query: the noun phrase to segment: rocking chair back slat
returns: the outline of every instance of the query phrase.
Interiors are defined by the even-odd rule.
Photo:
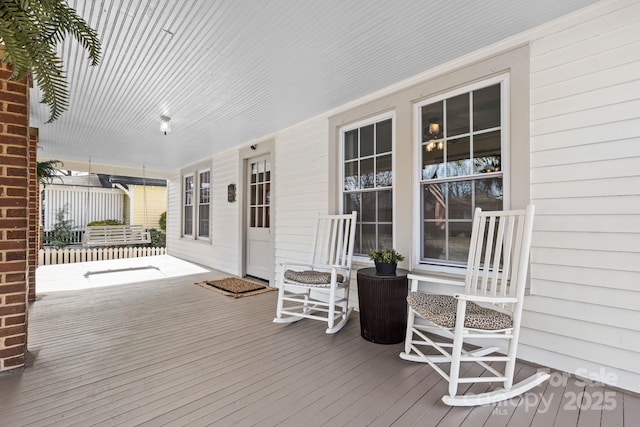
[[[351,237],[355,232],[355,221],[354,223],[351,215],[329,216],[321,216],[319,219],[319,225],[316,231],[316,235],[314,242],[311,264],[318,265],[333,265],[347,267],[351,267],[351,259],[352,247],[350,249]]]
[[[522,239],[526,225],[525,222],[528,218],[523,210],[517,210],[497,212],[483,211],[477,209],[474,221],[466,278],[466,293],[473,295],[500,296],[518,297],[515,293],[517,280],[521,267],[521,249],[523,244],[529,244]],[[505,304],[501,307],[508,312],[513,312],[513,304]]]
[[[506,226],[506,233],[504,239],[504,256],[503,273],[500,277],[500,296],[512,296],[507,294],[509,290],[509,283],[508,278],[510,274],[512,252],[512,248],[514,241],[514,234],[516,216],[511,216],[507,218],[504,218],[502,222],[507,222]]]

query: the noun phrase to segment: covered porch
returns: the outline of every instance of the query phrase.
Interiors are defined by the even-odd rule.
[[[29,340],[33,363],[19,375],[0,375],[0,418],[2,426],[47,425],[308,425],[433,425],[632,426],[640,424],[640,397],[593,382],[583,381],[558,373],[528,394],[500,404],[469,408],[450,408],[440,401],[448,385],[428,366],[402,361],[398,356],[403,344],[379,345],[361,339],[357,311],[343,331],[330,337],[319,323],[307,320],[288,325],[271,324],[275,310],[276,292],[234,299],[194,285],[198,280],[222,278],[227,275],[164,255],[136,261],[124,260],[47,267],[38,271],[39,297],[30,307]],[[110,270],[91,285],[79,286],[86,271]],[[517,366],[516,379],[530,375],[537,367],[522,363]],[[132,269],[128,275],[138,281],[124,280],[117,269]],[[489,385],[473,385],[471,392],[480,392]],[[158,268],[135,270],[144,265]]]

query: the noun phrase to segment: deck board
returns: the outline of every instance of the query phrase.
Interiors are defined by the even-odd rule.
[[[29,348],[36,356],[33,366],[21,372],[0,375],[0,424],[4,427],[35,425],[85,426],[90,425],[203,425],[272,426],[368,425],[513,426],[529,425],[640,426],[640,398],[601,386],[555,385],[544,383],[532,391],[532,399],[517,398],[507,404],[468,408],[450,408],[440,401],[448,384],[428,366],[401,360],[398,356],[403,344],[379,345],[361,339],[357,311],[342,332],[327,336],[321,323],[306,320],[288,325],[273,324],[276,292],[235,299],[194,285],[196,281],[211,277],[214,272],[92,289],[43,293],[30,307]],[[567,393],[613,393],[613,406],[605,410],[567,410]],[[536,368],[518,362],[517,377],[529,376]],[[489,384],[461,385],[473,393],[489,390]],[[542,408],[540,397],[548,398],[552,405]],[[480,367],[462,367],[480,375]],[[538,405],[531,406],[534,397],[538,397]]]

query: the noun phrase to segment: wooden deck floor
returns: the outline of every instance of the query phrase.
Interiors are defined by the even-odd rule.
[[[506,403],[472,408],[449,408],[440,401],[447,384],[428,366],[403,361],[397,357],[403,345],[377,345],[361,339],[357,311],[344,331],[332,336],[324,335],[322,324],[308,320],[288,325],[273,324],[276,292],[235,299],[196,286],[192,283],[212,275],[195,275],[119,286],[43,294],[30,308],[29,347],[36,357],[33,366],[19,373],[0,375],[0,426],[54,425],[73,426],[102,425],[198,425],[375,426],[437,425],[456,426],[640,426],[640,398],[602,387],[578,385],[572,379],[566,386],[546,383],[524,397]],[[520,363],[517,374],[523,378],[535,369]],[[487,386],[473,387],[476,392]]]

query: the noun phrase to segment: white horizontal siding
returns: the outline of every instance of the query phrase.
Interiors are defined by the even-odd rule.
[[[562,215],[554,214],[552,215],[537,215],[535,222],[535,230],[566,232],[584,231],[591,232],[598,230],[599,232],[622,233],[640,233],[640,223],[635,215],[622,215],[608,214],[604,215],[592,214],[585,214],[578,217],[574,215]]]
[[[580,285],[627,290],[636,292],[638,287],[636,271],[613,270],[608,268],[599,268],[596,266],[583,268],[587,274],[576,277],[574,266],[569,265],[545,264],[545,268],[537,268],[535,274],[534,279],[541,281],[537,285],[536,294],[542,296],[544,287],[542,281],[548,282],[570,283]],[[558,291],[551,285],[551,295],[559,295]],[[608,304],[607,300],[599,302]]]
[[[319,214],[326,214],[328,207],[328,123],[326,119],[315,119],[284,131],[276,137],[276,168],[275,172],[277,200],[276,204],[275,221],[276,230],[275,247],[276,277],[279,283],[282,271],[280,264],[284,262],[307,262],[315,228],[315,222]]]
[[[640,2],[608,2],[554,32],[531,43],[531,198],[537,209],[531,259],[531,293],[525,306],[522,340],[525,357],[562,369],[573,370],[598,366],[626,375],[622,383],[638,391],[640,348],[640,287],[640,135]]]
[[[596,163],[605,160],[612,160],[630,158],[637,158],[640,154],[640,144],[631,144],[633,137],[621,138],[618,132],[612,132],[609,138],[620,138],[616,140],[608,140],[601,136],[599,141],[592,143],[584,143],[574,146],[561,146],[557,144],[550,149],[534,152],[531,156],[531,166],[535,169],[539,167],[544,167],[581,163]],[[544,175],[538,177],[539,182],[544,182]],[[593,164],[594,169],[598,169],[597,164]]]
[[[587,272],[579,268],[600,268],[612,270],[617,270],[633,272],[638,272],[638,266],[640,266],[640,254],[626,251],[623,247],[617,252],[605,251],[577,250],[569,248],[549,248],[536,246],[532,248],[532,253],[531,257],[533,270],[535,273],[535,267],[540,264],[557,265],[566,265],[574,267],[580,267],[575,270],[576,279],[578,279]],[[563,240],[565,236],[562,232],[557,232],[558,239]],[[606,236],[600,236],[600,240],[604,240]],[[535,285],[533,289],[535,292]]]
[[[167,178],[167,207],[166,230],[167,253],[178,257],[182,256],[177,254],[181,253],[179,241],[181,230],[181,176],[179,171],[173,171]]]
[[[631,310],[636,310],[640,303],[640,297],[636,290],[627,290],[615,289],[599,285],[593,286],[584,286],[571,282],[565,282],[557,280],[549,280],[535,279],[536,295],[585,303],[584,309],[588,312],[592,309],[591,305],[600,305]],[[592,322],[600,322],[601,320],[594,317]],[[565,313],[557,313],[560,319]],[[594,340],[594,344],[599,341]]]
[[[640,253],[640,234],[636,233],[603,233],[594,231],[580,232],[567,232],[563,233],[563,239],[559,241],[557,231],[553,232],[537,231],[533,240],[533,244],[538,247],[553,248],[563,248],[567,249],[618,252],[622,250],[634,253]],[[640,272],[640,265],[638,267]]]
[[[175,213],[171,219],[167,218],[168,242],[168,254],[234,275],[239,275],[239,255],[238,232],[241,204],[240,200],[229,204],[227,200],[227,184],[239,182],[239,163],[237,151],[228,151],[212,158],[207,164],[211,164],[211,194],[210,219],[211,241],[195,239],[191,237],[180,238],[181,230],[181,184],[182,178],[179,171],[175,172],[171,179],[169,203],[171,212]],[[204,167],[193,169],[204,170]]]

